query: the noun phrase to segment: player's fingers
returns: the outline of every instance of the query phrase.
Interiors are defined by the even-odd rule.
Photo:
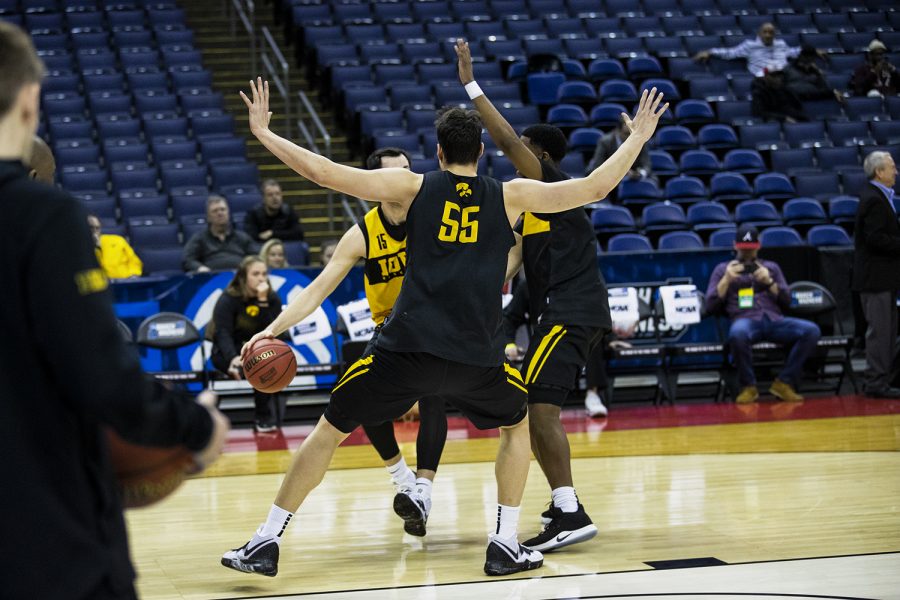
[[[252,108],[252,104],[243,91],[239,91],[240,96],[244,102],[248,109]]]
[[[649,111],[654,99],[657,94],[657,91],[655,87],[650,89],[643,106],[644,113],[645,112]]]
[[[264,91],[263,96],[264,102],[266,107],[268,107],[269,99],[270,98],[269,91],[269,83],[267,79],[263,84],[263,89]]]
[[[250,83],[251,95],[254,105],[258,102],[259,98],[259,94],[254,81],[250,79]]]
[[[621,113],[621,117],[626,126],[630,129],[632,125],[632,121],[630,117],[625,112]]]
[[[641,95],[639,102],[637,113],[639,114],[644,108],[646,104],[647,99],[648,91],[647,89],[644,89]]]
[[[649,110],[653,114],[655,114],[657,109],[664,97],[664,94],[661,92],[657,94],[652,103]]]

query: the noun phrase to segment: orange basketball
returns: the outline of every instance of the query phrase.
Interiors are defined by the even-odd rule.
[[[143,507],[157,502],[170,494],[181,485],[194,465],[192,453],[188,449],[181,446],[166,448],[142,446],[125,441],[110,429],[106,431],[112,464],[126,508]]]
[[[293,351],[287,343],[277,339],[261,339],[254,344],[248,357],[243,363],[243,370],[245,378],[256,390],[266,393],[277,393],[286,387],[295,377],[297,369],[297,362]]]

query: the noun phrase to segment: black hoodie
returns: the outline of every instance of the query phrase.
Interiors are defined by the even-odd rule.
[[[195,451],[206,446],[213,425],[207,411],[185,395],[168,391],[141,372],[136,354],[127,349],[118,331],[105,276],[99,271],[83,207],[66,192],[29,179],[21,161],[0,161],[0,278],[6,291],[0,309],[0,464],[0,529],[4,536],[0,562],[15,566],[3,583],[3,597],[53,599],[58,598],[133,597],[133,577],[122,511],[103,433],[107,425],[129,441],[164,447],[182,444]]]

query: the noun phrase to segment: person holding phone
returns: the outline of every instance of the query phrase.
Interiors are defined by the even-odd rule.
[[[737,229],[735,241],[736,259],[716,265],[710,278],[706,296],[709,313],[724,312],[731,321],[727,343],[737,369],[741,390],[736,399],[737,403],[754,403],[759,397],[752,361],[752,345],[765,341],[789,347],[786,363],[770,387],[769,393],[784,401],[797,402],[804,399],[796,390],[801,377],[803,364],[815,347],[821,335],[819,327],[811,321],[784,316],[784,311],[791,305],[788,287],[780,268],[775,262],[759,259],[757,255],[760,247],[758,230],[754,226],[742,225]]]

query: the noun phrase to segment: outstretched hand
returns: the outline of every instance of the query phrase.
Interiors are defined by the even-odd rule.
[[[657,89],[654,87],[648,91],[645,89],[641,96],[638,110],[632,120],[626,113],[622,113],[623,122],[632,135],[636,136],[644,142],[648,141],[653,135],[655,131],[660,117],[668,108],[669,104],[666,103],[660,107],[663,96],[662,92],[657,93]]]
[[[458,58],[458,73],[460,81],[464,86],[474,80],[474,76],[470,49],[468,43],[462,39],[458,39],[455,46],[455,50]]]
[[[256,81],[251,80],[250,83],[252,102],[243,91],[238,92],[248,109],[249,113],[249,126],[251,133],[257,136],[268,129],[270,120],[273,113],[269,111],[269,83],[258,77]]]
[[[244,344],[241,350],[240,358],[241,362],[247,360],[251,351],[252,346],[258,341],[262,339],[273,339],[276,337],[272,331],[267,328],[251,337],[249,341]]]

